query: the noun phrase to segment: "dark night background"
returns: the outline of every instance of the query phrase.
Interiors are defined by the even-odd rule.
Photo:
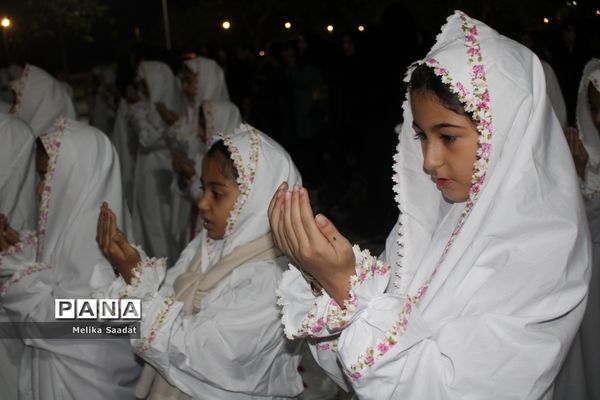
[[[0,65],[30,62],[66,79],[74,87],[76,99],[85,99],[92,91],[88,72],[96,65],[115,64],[135,53],[138,58],[158,58],[168,62],[175,70],[183,54],[193,52],[216,59],[224,68],[232,101],[237,104],[246,120],[278,140],[291,152],[315,198],[315,207],[352,231],[380,242],[396,219],[391,180],[392,157],[397,140],[393,129],[402,119],[401,106],[405,92],[403,77],[406,66],[426,53],[447,16],[455,9],[460,9],[485,22],[503,34],[520,41],[527,32],[537,54],[552,65],[558,77],[572,118],[576,89],[584,63],[592,56],[600,56],[600,2],[595,0],[404,0],[166,0],[172,49],[166,52],[162,0],[1,0],[0,16],[11,18],[11,26],[3,29],[3,48],[0,54]],[[309,135],[301,138],[288,103],[293,96],[286,69],[292,47],[297,63],[311,81]],[[231,28],[225,31],[220,24],[230,20]],[[283,28],[286,21],[292,22],[291,30]],[[333,33],[326,30],[327,25],[333,25]]]

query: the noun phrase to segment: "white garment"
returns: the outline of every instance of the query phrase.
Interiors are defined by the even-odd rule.
[[[110,136],[114,127],[118,103],[113,94],[108,87],[114,87],[116,78],[114,67],[110,65],[95,67],[92,71],[92,77],[96,80],[97,85],[93,100],[93,107],[90,111],[90,120],[91,124]]]
[[[546,86],[546,90],[551,104],[563,130],[567,129],[567,113],[565,101],[558,80],[554,71],[549,63],[543,60],[540,60],[544,71]]]
[[[35,189],[35,139],[28,125],[16,117],[0,112],[0,213],[8,216],[11,227],[19,231],[35,229],[36,219],[36,206],[34,193]],[[16,383],[18,379],[19,360],[23,351],[23,343],[21,339],[1,339],[0,347],[0,385],[3,389],[2,398],[6,400],[18,399],[18,393]],[[10,319],[2,307],[0,307],[0,323],[9,323]]]
[[[216,61],[200,56],[194,58],[183,62],[193,73],[197,75],[197,92],[195,102],[197,109],[204,100],[229,100],[229,95],[223,70]]]
[[[284,327],[288,336],[319,336],[325,338],[311,349],[317,360],[340,385],[351,384],[359,399],[550,399],[555,378],[581,320],[585,306],[589,268],[590,242],[573,163],[563,134],[547,98],[542,65],[533,53],[459,11],[449,17],[429,54],[420,63],[430,66],[461,100],[467,110],[472,112],[480,132],[478,158],[474,166],[473,183],[467,202],[440,207],[445,202],[428,175],[423,172],[423,153],[412,126],[412,113],[408,101],[404,104],[404,122],[395,159],[394,178],[400,216],[380,261],[355,247],[357,274],[351,280],[350,300],[343,311],[327,294],[315,297],[296,267],[285,273],[280,286]]]
[[[112,142],[119,157],[121,168],[121,175],[123,186],[123,191],[129,211],[133,210],[134,177],[137,154],[138,142],[137,137],[130,124],[129,115],[129,106],[126,100],[121,99],[116,114],[113,128],[110,137]]]
[[[218,133],[226,135],[232,134],[235,128],[239,127],[242,122],[241,115],[236,105],[226,100],[203,101],[201,108],[205,122],[205,134],[206,144],[198,134],[198,129],[193,129],[185,123],[179,124],[173,131],[178,148],[185,152],[188,159],[194,162],[196,174],[189,186],[181,190],[179,179],[173,183],[173,199],[171,227],[179,253],[188,243],[191,237],[192,215],[192,210],[201,194],[201,188],[200,177],[202,173],[202,162],[208,149],[208,145]],[[186,120],[193,121],[193,117]]]
[[[127,220],[122,205],[120,176],[118,159],[107,137],[96,129],[73,120],[59,119],[54,129],[41,138],[49,157],[45,188],[41,198],[37,233],[22,234],[22,245],[4,253],[0,261],[2,304],[14,322],[54,322],[54,298],[89,298],[91,294],[89,283],[93,268],[103,257],[95,240],[98,213],[102,201],[107,201],[120,220]],[[132,399],[133,386],[140,371],[126,339],[96,340],[77,340],[24,338],[25,350],[21,355],[18,387],[20,399],[48,400],[89,399]]]
[[[600,381],[597,376],[600,371],[600,345],[598,339],[600,335],[600,187],[600,175],[597,170],[600,148],[598,138],[599,133],[592,121],[588,101],[588,85],[592,85],[600,92],[600,59],[592,59],[586,64],[578,91],[577,110],[577,126],[579,134],[588,153],[590,161],[586,168],[582,193],[583,192],[592,241],[592,275],[590,283],[587,306],[581,326],[557,381],[555,400],[594,400],[600,398]]]
[[[135,235],[141,243],[150,256],[168,257],[171,263],[179,256],[170,230],[171,208],[171,186],[175,177],[172,167],[171,144],[166,133],[168,128],[159,115],[155,105],[158,101],[164,103],[168,109],[181,114],[181,95],[175,78],[169,67],[165,63],[154,61],[142,61],[138,68],[138,77],[146,82],[150,98],[129,106],[131,128],[138,141],[138,149],[134,173],[133,214]]]
[[[11,226],[17,230],[31,230],[35,228],[36,222],[36,203],[34,194],[36,174],[35,165],[35,137],[27,124],[18,118],[8,114],[0,113],[0,213],[8,216]]]
[[[286,151],[270,138],[245,124],[223,140],[230,150],[239,175],[238,183],[241,193],[232,211],[225,237],[221,240],[210,240],[204,231],[189,244],[174,267],[166,271],[164,260],[144,258],[135,272],[136,278],[127,286],[122,278],[114,279],[109,265],[98,265],[91,280],[97,297],[127,296],[142,299],[143,317],[141,339],[131,341],[136,351],[173,385],[196,399],[273,399],[295,397],[302,391],[302,383],[297,370],[298,356],[289,351],[279,320],[275,291],[287,259],[280,257],[274,260],[248,263],[238,267],[203,298],[199,312],[189,315],[182,312],[183,303],[173,299],[173,284],[176,278],[190,268],[190,263],[200,252],[202,261],[201,270],[206,273],[222,258],[238,248],[270,232],[267,216],[268,200],[282,180],[300,183],[300,175]]]
[[[27,64],[19,80],[14,83],[14,87],[16,98],[12,108],[11,112],[28,123],[37,137],[49,131],[52,127],[55,121],[60,117],[76,119],[76,112],[71,98],[61,83],[51,76],[45,71],[35,66]]]

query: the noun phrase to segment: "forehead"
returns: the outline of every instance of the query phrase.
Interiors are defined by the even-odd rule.
[[[224,155],[218,151],[205,157],[203,161],[202,176],[202,182],[212,182],[232,185],[230,184],[236,185],[235,180],[226,173],[228,166],[231,161]]]

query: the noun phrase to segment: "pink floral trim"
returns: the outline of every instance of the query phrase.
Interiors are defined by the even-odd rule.
[[[141,354],[148,350],[152,344],[155,340],[158,332],[162,327],[166,321],[169,312],[171,308],[174,303],[174,296],[169,296],[163,299],[163,304],[153,324],[148,333],[148,335],[141,339],[141,343],[136,347],[135,351],[137,354]]]
[[[159,268],[161,267],[166,268],[166,258],[163,257],[159,258],[154,257],[150,257],[140,261],[132,270],[132,277],[129,285],[126,286],[124,290],[120,295],[119,298],[125,298],[129,297],[134,290],[140,286],[141,280],[142,270],[149,268]],[[135,247],[140,253],[140,248]]]
[[[344,301],[344,308],[342,309],[334,299],[330,299],[327,316],[327,327],[330,332],[344,328],[356,311],[358,303],[358,299],[356,295],[357,288],[366,281],[371,279],[377,275],[384,276],[390,272],[390,265],[384,263],[371,255],[368,249],[362,252],[362,258],[361,263],[355,275],[350,277],[349,299]]]
[[[231,158],[238,173],[237,183],[240,194],[233,207],[227,222],[225,236],[229,235],[233,230],[237,219],[252,189],[256,176],[256,172],[259,156],[259,140],[257,132],[250,126],[246,125],[250,130],[249,136],[250,148],[249,160],[248,165],[244,165],[243,159],[239,149],[233,143],[231,136],[221,137],[231,154]]]
[[[21,233],[21,237],[19,242],[12,246],[11,246],[6,250],[0,254],[0,265],[2,264],[2,260],[3,256],[9,256],[22,251],[26,247],[36,242],[37,236],[35,231],[26,231]]]
[[[9,112],[11,114],[18,114],[22,103],[23,94],[28,80],[31,68],[29,64],[26,64],[21,77],[19,79],[13,86],[13,89],[15,93],[15,98],[13,103]]]
[[[346,373],[354,381],[358,380],[363,376],[366,369],[370,367],[396,344],[408,327],[408,319],[413,309],[425,295],[433,278],[439,269],[476,202],[484,184],[492,148],[492,117],[490,107],[490,97],[478,37],[479,33],[472,19],[462,12],[456,12],[462,21],[462,28],[465,38],[467,61],[471,68],[471,77],[472,93],[466,88],[464,84],[453,79],[448,70],[442,66],[432,57],[420,62],[433,68],[434,72],[456,94],[477,123],[477,129],[479,133],[477,159],[474,165],[469,198],[460,218],[447,243],[429,279],[422,285],[414,296],[408,296],[404,306],[399,316],[383,339],[367,349],[350,368]],[[398,151],[394,158],[395,163],[394,168],[395,173],[393,177],[396,200],[400,208],[400,156]],[[399,247],[396,276],[401,279],[400,274],[404,249],[403,236],[403,224],[399,222],[397,243]],[[403,214],[400,209],[400,221]]]
[[[207,143],[212,143],[212,139],[216,136],[217,132],[216,131],[214,122],[215,122],[214,112],[214,108],[211,102],[206,101],[202,103],[202,107],[205,117],[205,137],[204,141]]]
[[[49,157],[48,164],[48,168],[44,178],[44,186],[41,198],[37,233],[38,239],[37,258],[39,262],[41,258],[44,246],[44,240],[46,235],[50,204],[50,200],[54,175],[56,168],[62,138],[66,124],[66,118],[59,118],[56,123],[54,130],[50,133],[39,136]]]
[[[319,351],[326,351],[337,352],[337,345],[338,341],[337,339],[326,342],[316,344],[316,349]]]
[[[3,295],[7,293],[9,287],[15,284],[24,278],[35,273],[51,268],[50,266],[44,263],[36,263],[29,266],[22,270],[17,272],[6,282],[0,284],[0,295]]]

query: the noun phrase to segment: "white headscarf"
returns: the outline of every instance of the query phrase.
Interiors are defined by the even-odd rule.
[[[223,257],[229,254],[235,249],[256,239],[270,232],[270,227],[267,214],[267,208],[272,196],[283,181],[287,181],[290,185],[301,184],[301,177],[289,154],[276,142],[268,136],[249,125],[243,123],[231,134],[225,134],[214,138],[215,142],[222,139],[229,150],[234,164],[238,172],[237,182],[240,194],[230,214],[228,221],[224,238],[220,240],[213,240],[208,238],[205,231],[201,232],[203,243],[202,248],[203,254],[202,267],[205,272]]]
[[[137,73],[138,77],[144,79],[148,87],[149,94],[152,105],[157,102],[162,102],[170,110],[181,114],[182,106],[182,96],[176,79],[170,67],[165,63],[157,61],[141,61],[138,67]]]
[[[242,122],[242,118],[238,107],[230,101],[222,100],[207,100],[202,103],[202,108],[205,118],[206,143],[211,143],[216,135],[220,133],[227,135],[234,132],[235,128],[239,127]]]
[[[588,86],[592,85],[596,90],[600,92],[600,59],[591,59],[586,65],[579,85],[576,112],[577,127],[579,135],[587,152],[589,157],[584,179],[584,187],[583,194],[588,198],[596,197],[600,192],[600,134],[594,124],[589,107],[588,92]]]
[[[119,162],[115,151],[108,138],[100,130],[73,120],[60,118],[51,132],[40,137],[49,158],[44,189],[41,198],[38,227],[38,244],[37,261],[53,266],[56,285],[54,292],[55,298],[77,298],[88,296],[90,291],[89,284],[93,266],[105,260],[95,240],[97,219],[101,203],[106,201],[117,216],[118,221],[126,221],[122,199],[122,192]]]
[[[70,96],[67,92],[62,84],[43,70],[35,66],[27,64],[20,79],[15,82],[14,88],[16,96],[11,112],[20,118],[29,123],[37,138],[51,129],[55,121],[60,117],[75,119],[76,115],[75,109]]]
[[[198,56],[196,58],[184,61],[185,65],[198,77],[196,82],[197,88],[195,101],[196,109],[206,100],[229,100],[229,95],[223,70],[216,61],[204,57]]]
[[[430,52],[419,64],[427,64],[460,99],[467,111],[473,114],[479,133],[478,158],[474,166],[473,180],[468,202],[444,206],[442,196],[423,169],[423,156],[420,142],[416,140],[409,100],[404,104],[404,120],[394,167],[395,192],[400,211],[398,223],[388,238],[385,258],[392,263],[394,275],[390,282],[391,289],[404,293],[423,312],[437,297],[460,300],[476,290],[481,301],[497,304],[499,295],[504,300],[500,311],[517,319],[521,315],[543,315],[549,320],[563,316],[585,298],[589,276],[589,244],[587,228],[573,163],[562,130],[552,112],[546,93],[543,69],[537,57],[529,50],[461,12],[455,12],[447,21]],[[495,274],[494,279],[481,279],[478,287],[464,286],[471,274]],[[444,320],[446,309],[439,304],[426,316],[430,321]],[[497,293],[496,286],[514,288],[513,293]],[[564,334],[575,334],[576,326],[573,322],[572,330]],[[493,265],[504,265],[497,272]],[[414,66],[408,70],[408,80]],[[527,290],[533,284],[536,290]]]
[[[35,138],[28,125],[16,117],[6,114],[0,113],[0,212],[8,216],[11,226],[18,230],[33,230],[35,226],[36,215],[35,184]]]

